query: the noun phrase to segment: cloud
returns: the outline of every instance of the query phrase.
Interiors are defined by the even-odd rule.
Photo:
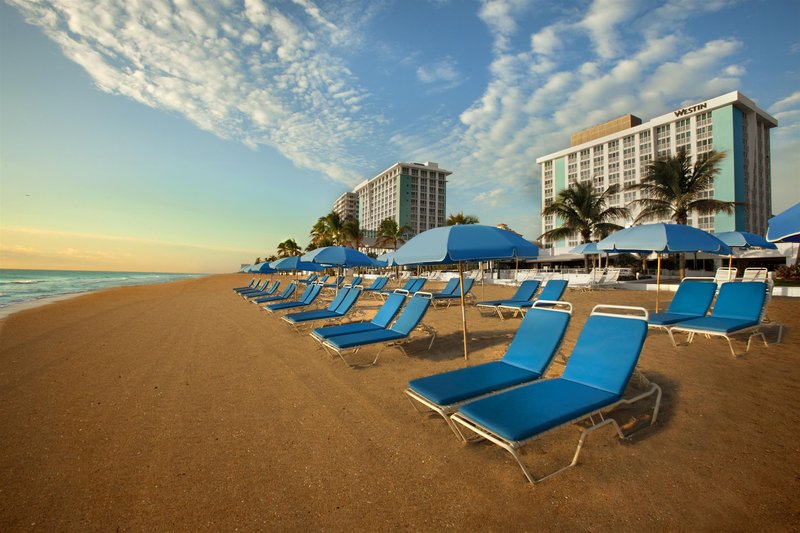
[[[37,25],[62,48],[65,55],[85,69],[98,88],[108,93],[122,95],[153,108],[177,113],[207,132],[254,147],[271,146],[299,166],[317,171],[336,181],[351,184],[358,180],[357,169],[369,160],[367,155],[379,136],[374,125],[380,123],[381,113],[372,110],[373,100],[337,53],[344,44],[352,46],[360,40],[353,32],[374,9],[364,8],[361,19],[351,2],[336,4],[326,13],[310,0],[293,0],[298,9],[282,11],[263,0],[246,0],[242,3],[176,1],[174,6],[112,0],[91,3],[58,1],[37,3],[10,0],[30,23]]]
[[[774,103],[769,109],[771,113],[776,113],[790,108],[796,105],[800,105],[800,91],[796,91],[789,96],[782,99]]]
[[[447,57],[432,64],[418,67],[416,73],[418,80],[425,84],[440,83],[451,83],[457,81],[461,76],[458,70],[456,61],[452,57]]]

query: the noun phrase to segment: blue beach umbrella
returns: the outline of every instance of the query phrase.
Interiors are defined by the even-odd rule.
[[[635,226],[618,231],[603,239],[597,243],[598,250],[608,252],[620,252],[657,253],[657,275],[656,312],[659,312],[660,294],[660,279],[661,253],[684,253],[703,252],[726,255],[731,255],[732,251],[729,246],[711,234],[692,226],[676,224],[656,223]]]
[[[570,252],[571,253],[586,255],[598,255],[601,253],[597,247],[597,243],[591,242],[587,243],[583,243],[571,249]]]
[[[325,268],[320,265],[315,263],[303,261],[301,260],[300,256],[292,256],[276,260],[269,265],[276,270],[281,271],[289,271],[298,270],[319,272]]]
[[[776,245],[768,241],[762,236],[748,232],[732,231],[714,234],[721,240],[731,248],[737,248],[748,249],[752,248],[769,249],[777,249]],[[731,272],[732,266],[732,253],[729,257],[729,272]]]
[[[381,267],[386,267],[397,266],[395,259],[395,251],[391,252],[387,252],[377,257],[375,261]]]
[[[254,269],[253,271],[262,274],[270,274],[276,272],[276,269],[271,267],[269,262],[263,262],[265,263],[260,263],[256,265],[253,265]]]
[[[365,254],[355,249],[342,246],[329,246],[313,250],[301,256],[301,261],[311,262],[323,265],[345,267],[370,266],[376,266],[375,261]]]
[[[394,253],[394,259],[398,265],[451,264],[457,264],[460,282],[463,336],[464,358],[468,358],[466,316],[464,294],[463,263],[494,260],[533,259],[538,258],[539,248],[515,233],[495,227],[475,224],[465,224],[430,229],[414,237]]]
[[[329,246],[313,250],[301,256],[301,260],[322,265],[339,267],[340,272],[346,267],[367,266],[376,266],[375,261],[367,255],[352,248],[341,246]],[[338,296],[338,284],[337,283],[334,290]]]
[[[772,218],[768,220],[768,229],[766,237],[769,242],[781,242],[800,243],[800,203],[798,203]]]

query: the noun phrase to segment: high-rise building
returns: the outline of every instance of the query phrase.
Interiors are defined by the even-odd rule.
[[[353,192],[345,192],[337,198],[333,205],[333,211],[337,213],[343,221],[349,218],[358,219],[359,208],[358,195]]]
[[[631,114],[580,132],[572,136],[573,145],[563,150],[537,158],[541,173],[543,207],[551,204],[559,192],[577,182],[591,182],[597,192],[601,192],[615,183],[622,190],[611,198],[611,206],[626,206],[641,193],[623,190],[626,186],[640,182],[654,158],[677,154],[679,150],[686,150],[694,161],[711,150],[724,151],[726,155],[719,165],[720,172],[707,191],[708,197],[742,203],[732,215],[723,214],[700,216],[696,213],[690,214],[689,224],[712,232],[741,231],[765,234],[771,209],[770,129],[779,123],[740,92],[734,91],[657,117],[645,123]],[[572,238],[550,243],[559,253],[578,244],[579,236],[575,234]],[[553,215],[541,218],[543,233],[559,226],[560,222]],[[617,221],[621,226],[631,221]]]
[[[446,195],[446,177],[453,173],[439,167],[435,162],[415,163],[404,163],[398,162],[382,172],[356,186],[353,192],[358,195],[360,227],[369,235],[375,233],[382,221],[388,218],[394,219],[399,227],[408,226],[414,235],[429,229],[445,225]]]

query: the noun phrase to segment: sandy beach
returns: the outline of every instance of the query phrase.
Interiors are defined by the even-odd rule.
[[[424,338],[411,344],[411,358],[394,349],[385,350],[375,367],[353,370],[331,358],[314,342],[230,291],[250,280],[241,275],[223,275],[171,283],[104,290],[17,313],[0,320],[0,528],[4,531],[187,530],[482,530],[491,531],[590,530],[775,531],[796,529],[800,518],[800,300],[774,297],[767,311],[770,318],[785,325],[782,345],[753,343],[749,353],[734,360],[723,339],[701,339],[675,350],[665,333],[650,332],[638,369],[665,390],[659,422],[622,444],[609,427],[591,434],[578,466],[537,486],[528,484],[510,454],[486,442],[462,446],[439,416],[418,413],[402,393],[409,379],[463,366],[459,309],[430,310],[425,320],[439,335],[429,353]],[[482,317],[473,306],[467,310],[472,364],[499,358],[520,321]],[[654,293],[605,290],[565,294],[576,308],[563,349],[569,352],[595,302],[654,307]],[[580,433],[572,426],[550,434],[526,448],[525,459],[537,472],[569,461]],[[647,403],[613,415],[630,426],[649,412]],[[514,289],[503,287],[474,288],[479,298],[508,297]],[[368,299],[361,304],[376,310],[380,302]]]

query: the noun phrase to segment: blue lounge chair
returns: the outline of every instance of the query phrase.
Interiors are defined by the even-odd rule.
[[[445,296],[449,296],[453,294],[457,290],[459,285],[459,281],[458,277],[452,277],[445,286],[440,292],[436,293],[432,293],[432,297],[435,298]]]
[[[404,303],[408,292],[397,289],[394,293],[390,295],[380,308],[372,320],[368,322],[356,322],[345,324],[324,327],[313,330],[311,333],[312,338],[322,343],[329,338],[339,335],[358,333],[363,333],[369,331],[387,329],[390,324]]]
[[[433,294],[433,300],[434,308],[438,308],[440,306],[449,307],[453,301],[460,300],[461,296],[461,292],[457,278],[456,280],[456,286],[451,294],[440,293],[439,295]],[[472,278],[464,278],[464,293],[465,301],[468,300],[474,301],[475,299],[471,292],[475,280]]]
[[[424,284],[424,278],[417,278],[413,277],[406,280],[404,286],[398,289],[412,294],[417,291],[421,289]],[[384,299],[394,292],[393,290],[383,290],[376,293],[376,294]]]
[[[429,350],[435,338],[435,331],[421,323],[422,319],[430,306],[431,298],[429,293],[417,293],[409,299],[405,307],[392,326],[385,329],[339,335],[328,338],[323,342],[323,347],[330,352],[336,353],[349,366],[370,366],[375,364],[384,348],[389,345],[396,346],[407,356],[403,343],[408,341],[410,335],[415,329],[420,328],[432,337],[428,346]],[[380,344],[381,346],[372,362],[366,365],[351,365],[343,355],[345,351],[357,352],[363,346]]]
[[[760,336],[765,345],[768,346],[766,339],[761,331],[762,322],[766,308],[768,284],[763,282],[726,282],[721,285],[713,310],[710,315],[678,322],[670,327],[668,331],[674,346],[677,346],[674,336],[675,331],[688,333],[688,343],[692,342],[696,333],[722,337],[727,340],[733,357],[737,356],[732,344],[730,336],[738,334],[750,333],[745,352],[749,351],[750,344],[753,336]]]
[[[549,367],[560,347],[572,314],[572,305],[563,301],[559,307],[533,307],[522,320],[512,342],[500,360],[451,371],[410,381],[405,392],[413,400],[422,404],[443,417],[456,435],[461,435],[448,417],[464,403],[503,390],[540,379]]]
[[[620,306],[601,305],[595,307],[586,322],[560,378],[541,380],[464,404],[451,418],[465,442],[464,428],[479,438],[484,438],[504,448],[514,456],[526,477],[532,483],[542,481],[575,465],[586,438],[590,432],[609,424],[613,425],[621,439],[626,438],[615,419],[601,416],[596,423],[594,416],[622,404],[630,404],[656,394],[650,426],[656,421],[661,399],[661,388],[651,382],[649,390],[629,399],[623,399],[622,395],[635,368],[647,334],[647,310]],[[588,419],[590,426],[581,428],[582,433],[576,451],[570,464],[540,478],[536,479],[522,461],[518,449],[537,437],[561,426]],[[640,312],[641,316],[611,314],[616,309]]]
[[[341,288],[345,278],[344,276],[337,276],[337,278],[332,282],[322,284],[323,288],[333,288],[331,289]]]
[[[308,285],[308,284],[313,283],[318,279],[318,275],[314,273],[310,273],[307,277],[306,279],[298,280],[296,280],[300,283]]]
[[[292,302],[280,302],[268,304],[262,308],[271,313],[284,310],[307,306],[312,304],[320,293],[322,286],[319,284],[310,284],[306,289],[299,300]]]
[[[273,285],[261,291],[250,293],[244,294],[242,295],[244,299],[251,299],[260,297],[265,296],[270,296],[274,294],[281,284],[280,280],[276,280]]]
[[[680,285],[666,312],[649,314],[649,328],[669,330],[669,326],[682,321],[705,316],[708,312],[717,290],[717,284],[712,281],[699,281],[683,280]]]
[[[499,309],[500,305],[514,305],[524,303],[531,300],[539,287],[541,281],[537,280],[527,280],[523,281],[515,293],[510,299],[502,300],[494,300],[477,302],[476,305],[479,311],[485,316],[494,315],[496,312],[501,318],[505,318]]]
[[[258,281],[257,278],[253,278],[249,284],[249,285],[242,287],[233,288],[232,290],[236,292],[243,290],[249,289],[254,287]]]
[[[365,293],[373,294],[384,289],[384,288],[388,282],[389,276],[380,276],[374,279],[372,283],[369,287],[362,288]]]
[[[254,287],[236,291],[240,294],[245,294],[264,290],[269,283],[269,281],[267,278],[262,284],[258,284]]]
[[[513,316],[524,314],[525,310],[531,308],[535,301],[557,301],[561,299],[568,285],[568,280],[549,280],[534,301],[529,301],[511,304],[504,304],[497,307],[500,314],[504,310],[508,310],[513,311]]]
[[[290,313],[282,317],[282,319],[298,329],[301,325],[312,321],[323,320],[339,319],[345,316],[350,310],[355,303],[361,293],[361,289],[357,287],[348,287],[341,290],[326,309],[313,310],[302,312]]]
[[[297,286],[295,281],[292,281],[284,290],[280,295],[274,296],[263,296],[254,299],[250,301],[255,304],[259,304],[284,300],[288,299],[295,291]]]

